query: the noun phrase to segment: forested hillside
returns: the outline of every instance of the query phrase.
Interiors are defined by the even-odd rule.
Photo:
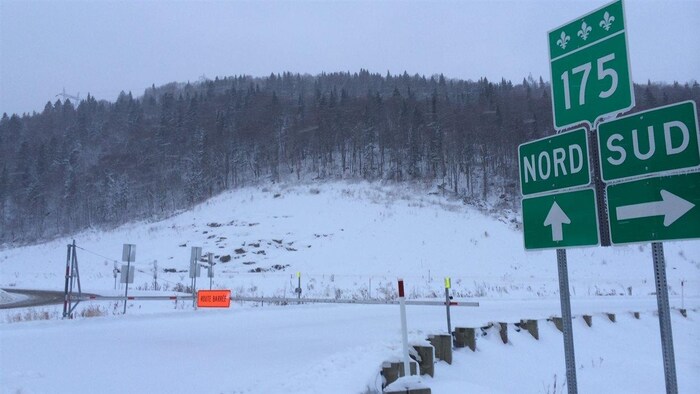
[[[497,197],[504,207],[518,207],[517,145],[523,142],[553,134],[549,84],[527,77],[521,83],[453,80],[440,76],[381,75],[362,70],[358,73],[333,73],[314,76],[285,73],[262,78],[241,76],[148,88],[140,98],[123,92],[114,103],[99,101],[90,96],[80,102],[48,102],[41,113],[2,116],[0,123],[0,243],[27,242],[87,228],[117,225],[130,220],[166,216],[226,190],[261,181],[290,181],[314,179],[361,179],[397,182],[420,181],[439,187],[468,200]],[[635,86],[637,110],[688,99],[700,101],[700,87],[697,82],[683,85],[644,84]]]

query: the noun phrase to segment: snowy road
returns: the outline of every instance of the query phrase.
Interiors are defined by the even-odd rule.
[[[383,361],[400,356],[399,308],[395,306],[337,305],[267,306],[261,307],[233,305],[229,310],[204,310],[68,321],[30,322],[0,326],[3,392],[133,392],[274,393],[355,393],[380,387],[379,367]],[[583,311],[594,314],[594,326],[588,329],[580,318],[574,320],[574,330],[578,361],[585,367],[579,377],[580,388],[598,389],[601,381],[611,388],[628,381],[624,370],[634,364],[641,387],[636,384],[616,392],[658,392],[663,390],[663,373],[654,298],[600,297],[573,301],[574,315]],[[540,341],[536,341],[524,332],[511,332],[511,344],[498,344],[490,338],[480,339],[477,352],[459,351],[452,366],[439,362],[433,387],[442,389],[433,392],[450,392],[457,387],[491,387],[492,392],[541,392],[543,384],[551,384],[553,375],[564,376],[562,337],[551,323],[541,320]],[[522,318],[543,318],[558,314],[558,300],[484,300],[479,308],[454,308],[453,326],[480,326],[490,321],[514,322]],[[692,310],[687,320],[676,311],[673,316],[679,384],[681,388],[697,387],[700,368],[697,337],[689,334],[697,332],[699,315]],[[445,331],[445,308],[413,306],[408,308],[408,320],[411,340],[420,342],[429,334]],[[519,371],[512,388],[496,375],[505,368]],[[618,323],[609,322],[599,311],[618,312]],[[641,320],[634,319],[629,311],[642,311]],[[700,300],[685,301],[697,308]]]

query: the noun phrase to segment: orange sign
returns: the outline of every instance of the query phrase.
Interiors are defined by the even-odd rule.
[[[231,292],[230,290],[198,290],[197,307],[210,307],[227,308],[230,306]]]

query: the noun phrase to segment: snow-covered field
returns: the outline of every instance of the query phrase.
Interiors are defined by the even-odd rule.
[[[231,289],[235,296],[293,297],[300,271],[304,298],[395,299],[397,277],[405,278],[408,298],[443,300],[443,278],[450,275],[455,298],[480,302],[480,308],[452,307],[452,326],[480,327],[492,322],[517,322],[521,319],[540,319],[540,341],[509,326],[511,343],[504,345],[492,331],[478,339],[476,352],[457,350],[453,364],[437,363],[435,378],[421,378],[436,393],[483,392],[560,393],[565,376],[562,335],[546,318],[560,315],[555,252],[525,252],[515,213],[473,208],[439,194],[429,195],[424,189],[360,183],[338,183],[242,189],[217,197],[191,211],[157,223],[134,223],[109,232],[91,231],[75,235],[83,291],[105,295],[123,294],[123,289],[115,289],[114,264],[121,265],[122,243],[136,244],[136,279],[128,294],[170,294],[191,284],[187,271],[192,245],[216,255],[214,288]],[[62,306],[0,311],[0,387],[6,393],[87,392],[328,393],[381,392],[380,363],[401,357],[399,308],[392,305],[286,305],[234,304],[227,310],[193,310],[189,302],[129,302],[127,316],[121,315],[122,306],[112,302],[83,302],[76,314],[93,311],[106,316],[88,319],[24,321],[40,316],[57,317]],[[568,250],[579,392],[664,392],[664,381],[650,244],[621,247]],[[700,241],[664,243],[672,308],[689,308],[687,319],[673,309],[672,320],[680,392],[694,392],[700,385],[700,314]],[[63,290],[67,245],[72,238],[0,251],[0,288]],[[423,344],[428,334],[446,332],[445,308],[408,306],[410,341]],[[197,281],[200,289],[210,288],[206,273]],[[581,314],[593,314],[593,327],[584,324]],[[605,313],[617,313],[616,324],[607,319]],[[638,320],[630,312],[642,312]]]

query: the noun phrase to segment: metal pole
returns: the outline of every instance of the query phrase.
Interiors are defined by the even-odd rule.
[[[298,281],[297,294],[297,298],[300,299],[301,295],[301,273],[299,272],[297,272]]]
[[[411,376],[409,356],[408,343],[407,329],[406,308],[404,293],[404,283],[402,279],[399,279],[398,283],[399,293],[399,298],[401,317],[402,336],[403,354],[404,376]]]
[[[213,274],[213,253],[209,252],[211,253],[208,253],[209,271],[208,274],[210,281],[210,290],[212,290]]]
[[[447,331],[449,335],[452,335],[451,325],[450,304],[451,302],[449,294],[449,290],[451,287],[451,282],[450,277],[446,277],[445,280],[445,303],[446,307],[447,325]]]
[[[559,278],[560,294],[560,300],[562,315],[562,319],[564,343],[566,370],[567,386],[569,394],[577,394],[577,384],[573,336],[571,311],[568,276],[567,258],[565,249],[556,249]]]
[[[68,297],[67,295],[68,305],[68,317],[72,319],[72,312],[74,308],[72,296],[73,296],[73,289],[75,282],[75,274],[76,276],[75,267],[75,246],[73,242],[73,245],[68,245],[71,249],[70,260],[71,260],[69,278],[70,278],[69,282]]]
[[[71,247],[70,243],[67,247],[67,253],[66,266],[65,277],[64,300],[63,314],[63,318],[67,318],[68,304],[69,299],[68,296],[69,277],[70,273],[71,253]]]
[[[125,298],[124,303],[123,314],[127,313],[126,312],[127,305],[128,299],[128,293],[130,270],[131,246],[129,246],[129,251],[127,259],[126,282],[125,289]]]
[[[662,242],[652,242],[652,248],[653,260],[655,275],[656,290],[660,330],[664,367],[666,390],[666,394],[677,394],[678,392],[675,364],[675,360],[670,316],[670,312],[665,262]]]
[[[196,287],[197,271],[197,264],[199,264],[200,263],[196,262],[195,269],[195,276],[193,279],[193,308],[196,309],[197,309],[196,301],[197,295]]]
[[[129,281],[129,277],[131,273],[131,253],[132,253],[131,249],[134,245],[129,245],[127,250],[128,254],[126,258],[126,285],[124,288],[124,313],[126,316],[126,304],[129,298]]]
[[[77,249],[76,244],[74,239],[73,241],[73,245],[72,266],[73,264],[72,272],[74,273],[72,276],[72,280],[76,280],[77,281],[78,291],[78,295],[81,296],[82,294],[80,278],[78,265],[77,254]]]
[[[685,280],[681,280],[681,284],[682,298],[681,309],[685,309],[684,306],[684,286]]]

